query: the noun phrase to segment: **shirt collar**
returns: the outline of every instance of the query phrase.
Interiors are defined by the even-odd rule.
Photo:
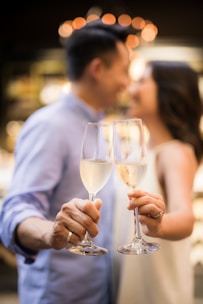
[[[104,118],[105,114],[104,115],[104,111],[96,112],[95,110],[82,100],[80,99],[72,93],[65,93],[62,95],[62,99],[65,100],[66,103],[68,103],[69,107],[73,109],[76,107],[77,107],[77,111],[79,108],[80,110],[87,119],[88,120],[94,122],[100,121],[100,120]]]

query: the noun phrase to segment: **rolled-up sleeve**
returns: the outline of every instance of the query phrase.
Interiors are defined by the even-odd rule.
[[[63,151],[60,142],[62,135],[55,131],[58,129],[48,121],[36,121],[33,117],[31,121],[28,121],[19,138],[16,146],[15,155],[16,162],[12,179],[11,184],[1,210],[0,233],[1,240],[5,246],[15,253],[25,256],[27,263],[31,263],[35,258],[38,253],[18,245],[16,242],[15,234],[16,228],[22,221],[30,217],[36,217],[44,219],[49,218],[50,207],[51,203],[50,198],[61,177],[62,171]]]
[[[45,219],[42,215],[32,204],[28,204],[29,199],[27,194],[25,199],[23,196],[19,196],[9,199],[4,203],[4,207],[1,214],[1,239],[5,246],[13,252],[25,256],[25,262],[29,262],[34,261],[37,255],[37,251],[34,251],[24,248],[16,242],[15,233],[17,225],[27,218],[32,217],[36,217],[40,218]]]

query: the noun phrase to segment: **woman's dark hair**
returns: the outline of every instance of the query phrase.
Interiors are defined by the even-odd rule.
[[[198,80],[198,73],[188,64],[183,62],[159,61],[151,61],[147,64],[152,67],[152,76],[158,87],[158,102],[160,115],[168,128],[175,139],[181,140],[192,145],[194,149],[198,163],[201,160],[203,152],[202,134],[200,128],[200,120],[202,116],[203,109]]]
[[[106,61],[105,55],[112,52],[117,53],[117,48],[116,44],[118,41],[125,42],[129,33],[128,28],[121,26],[117,24],[111,25],[104,24],[101,20],[97,20],[88,23],[82,28],[73,32],[71,36],[67,39],[65,51],[66,51],[67,70],[68,74],[70,80],[78,80],[82,75],[86,67],[94,58],[99,57]],[[111,62],[107,63],[110,65]]]

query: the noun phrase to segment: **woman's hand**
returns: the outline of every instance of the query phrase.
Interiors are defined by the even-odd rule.
[[[163,198],[161,195],[147,192],[140,190],[134,190],[127,194],[129,196],[130,202],[128,206],[129,211],[130,210],[134,210],[137,206],[139,210],[139,220],[142,227],[144,233],[149,236],[158,237],[159,235],[159,231],[161,227],[161,223],[163,216],[166,211],[166,206]]]

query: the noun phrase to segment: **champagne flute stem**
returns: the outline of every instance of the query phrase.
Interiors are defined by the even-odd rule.
[[[92,243],[92,239],[87,230],[84,238],[85,242],[86,240],[88,243]],[[94,201],[96,195],[93,193],[89,193],[89,199],[90,201]]]
[[[87,231],[86,230],[85,238],[84,236],[83,243],[85,240],[88,244],[92,243],[92,239]]]
[[[94,201],[96,195],[93,193],[89,193],[89,199],[90,201]]]
[[[136,239],[141,239],[141,233],[139,221],[139,215],[138,208],[137,206],[134,210],[135,226],[135,235]]]

